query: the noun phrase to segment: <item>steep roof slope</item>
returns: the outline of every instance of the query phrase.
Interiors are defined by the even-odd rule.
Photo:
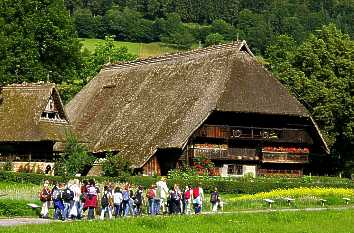
[[[239,42],[194,51],[123,64],[110,65],[102,70],[66,107],[67,114],[76,131],[81,137],[88,138],[91,144],[90,149],[95,152],[110,150],[118,150],[121,154],[131,156],[136,166],[141,167],[152,154],[159,148],[182,148],[186,143],[190,135],[201,125],[211,112],[216,110],[221,111],[246,112],[309,117],[308,112],[271,74],[255,61],[245,42]]]
[[[47,83],[49,84],[23,84],[11,85],[3,87],[1,94],[2,100],[0,104],[0,142],[36,141],[41,141],[45,140],[54,141],[61,141],[65,139],[65,130],[68,126],[68,124],[64,122],[56,122],[42,121],[40,118],[42,113],[45,109],[50,97],[53,95],[58,106],[61,115],[65,116],[62,104],[58,93],[54,84]]]

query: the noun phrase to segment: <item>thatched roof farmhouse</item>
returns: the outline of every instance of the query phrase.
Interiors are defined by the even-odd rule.
[[[51,160],[53,155],[53,147],[55,142],[65,141],[65,132],[69,127],[68,121],[58,92],[54,84],[48,83],[39,83],[37,84],[15,84],[2,87],[0,95],[0,158],[5,161],[9,159],[16,161]]]
[[[303,105],[297,101],[281,83],[257,61],[245,42],[243,41],[154,58],[127,63],[109,65],[103,68],[99,74],[67,105],[65,109],[76,133],[83,138],[88,139],[90,150],[95,153],[114,151],[132,161],[136,169],[148,174],[154,172],[165,174],[168,169],[176,167],[181,160],[188,161],[196,154],[190,149],[213,147],[214,152],[226,147],[226,154],[222,160],[207,154],[220,167],[220,171],[225,168],[225,164],[236,164],[258,166],[266,163],[261,154],[266,146],[306,148],[315,153],[327,153],[328,148],[310,115]],[[213,127],[222,134],[211,136],[207,134],[200,136],[199,130],[209,130]],[[251,134],[247,139],[245,131]],[[273,138],[267,136],[270,131]],[[261,136],[257,138],[259,131]]]

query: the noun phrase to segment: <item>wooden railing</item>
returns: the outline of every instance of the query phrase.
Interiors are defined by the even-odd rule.
[[[204,147],[206,148],[190,148],[191,154],[195,157],[206,157],[212,160],[259,160],[259,156],[256,155],[256,149],[242,148],[208,148]]]
[[[309,135],[305,130],[301,129],[277,128],[248,127],[240,126],[216,125],[203,125],[194,135],[195,137],[214,138],[226,139],[245,140],[253,140],[272,141],[281,142],[300,143],[313,144],[313,141]]]
[[[283,152],[263,152],[262,155],[262,162],[267,163],[309,163],[308,154],[294,154]]]
[[[275,176],[279,175],[284,176],[284,175],[291,176],[302,176],[303,174],[302,170],[292,169],[281,170],[275,169],[257,169],[257,176]]]

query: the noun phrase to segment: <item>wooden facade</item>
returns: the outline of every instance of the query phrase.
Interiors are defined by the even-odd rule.
[[[231,113],[214,113],[193,133],[185,150],[179,159],[192,165],[194,157],[205,157],[214,162],[221,175],[233,175],[237,176],[245,174],[245,167],[248,169],[254,169],[254,175],[278,175],[299,176],[303,174],[303,170],[310,161],[311,152],[318,151],[317,145],[315,145],[315,140],[311,135],[311,131],[307,124],[299,119],[292,118],[286,119],[275,116],[252,115]]]

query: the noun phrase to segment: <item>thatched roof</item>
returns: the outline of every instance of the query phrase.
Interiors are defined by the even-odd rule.
[[[54,84],[49,83],[41,84],[16,84],[3,87],[1,94],[2,98],[0,105],[0,142],[13,142],[36,141],[61,141],[65,140],[65,131],[69,126],[67,121],[54,121],[42,119],[41,116],[47,105],[50,98],[52,97],[62,119],[67,119],[57,90]]]
[[[66,111],[76,132],[91,142],[90,149],[95,152],[114,150],[119,151],[123,155],[129,156],[137,167],[141,167],[158,149],[167,148],[183,148],[192,134],[208,117],[214,111],[224,111],[297,116],[309,118],[309,113],[264,67],[256,62],[245,42],[239,42],[182,53],[122,64],[108,65],[66,106]]]

